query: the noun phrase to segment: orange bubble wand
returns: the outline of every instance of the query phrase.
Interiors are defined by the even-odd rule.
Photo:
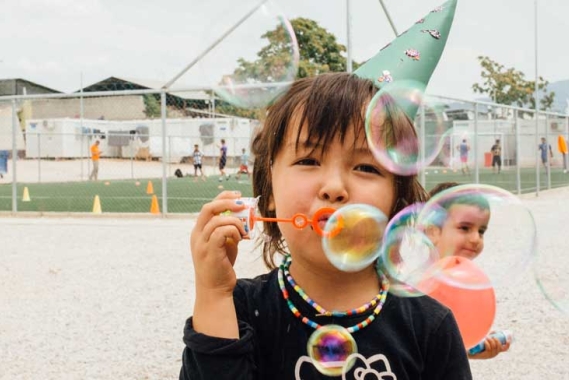
[[[324,231],[320,226],[319,222],[323,216],[331,216],[336,210],[329,207],[325,207],[318,210],[316,212],[310,220],[305,214],[299,213],[295,214],[290,218],[263,217],[255,215],[257,200],[256,198],[242,198],[243,202],[247,207],[245,210],[235,213],[228,212],[228,214],[235,216],[242,220],[245,226],[245,230],[249,233],[254,230],[255,222],[259,221],[266,222],[280,222],[291,223],[296,229],[302,229],[310,225],[317,234],[324,237],[333,237],[337,235],[343,227],[343,222],[342,218],[338,218],[337,225],[330,231]]]

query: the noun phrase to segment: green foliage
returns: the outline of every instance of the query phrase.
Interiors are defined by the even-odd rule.
[[[316,21],[305,18],[297,18],[290,21],[295,33],[299,48],[299,65],[296,73],[288,73],[292,63],[292,58],[290,50],[290,39],[286,29],[281,25],[274,29],[263,34],[262,38],[267,39],[267,44],[257,54],[257,59],[251,63],[241,58],[238,62],[238,66],[232,75],[240,83],[264,82],[268,83],[281,81],[292,76],[299,78],[314,76],[326,72],[339,72],[346,71],[346,47],[338,43],[335,36],[319,25]],[[216,110],[222,113],[252,118],[260,118],[263,114],[262,110],[238,108],[226,102],[220,101]],[[361,64],[352,61],[353,70],[357,69]]]
[[[516,105],[520,107],[524,107],[535,108],[535,81],[529,81],[525,79],[525,74],[514,68],[505,68],[505,66],[496,62],[485,56],[479,56],[478,59],[482,68],[481,76],[483,80],[481,84],[475,83],[472,87],[475,92],[489,95],[495,103],[509,105]],[[547,87],[549,82],[540,76],[538,79],[538,87],[540,94],[540,110],[549,110],[554,102],[555,92],[548,93]]]
[[[155,95],[149,94],[145,94],[143,97],[144,105],[145,103],[145,108],[144,112],[147,117],[150,118],[156,118],[161,116],[161,107],[160,103],[158,99]]]

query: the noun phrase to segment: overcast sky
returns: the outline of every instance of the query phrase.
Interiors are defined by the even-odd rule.
[[[110,76],[145,79],[166,82],[177,74],[205,48],[252,7],[259,0],[160,0],[0,0],[0,78],[23,78],[65,92],[80,89],[82,75],[85,86]],[[508,67],[514,67],[524,72],[528,79],[533,79],[535,70],[534,41],[534,0],[459,0],[454,23],[444,55],[429,85],[428,93],[471,99],[478,96],[471,92],[471,85],[480,80],[480,69],[476,56],[486,55]],[[538,0],[539,74],[551,81],[569,79],[569,53],[567,48],[569,31],[569,0]],[[378,0],[352,0],[352,49],[354,60],[361,61],[369,58],[394,37]],[[313,19],[337,37],[340,43],[346,43],[346,0],[275,0],[287,18],[304,17]],[[444,1],[436,0],[383,0],[400,33]],[[230,47],[221,45],[217,49],[238,48],[245,56],[248,50],[257,50],[253,42],[232,40]],[[177,85],[194,84],[193,80],[201,76],[200,69],[196,66],[179,81]],[[254,32],[258,23],[241,27]],[[223,57],[223,50],[208,57]]]

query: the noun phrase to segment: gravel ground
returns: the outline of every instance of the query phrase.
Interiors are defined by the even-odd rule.
[[[102,217],[44,218],[7,217],[0,219],[0,379],[177,379],[181,362],[183,323],[193,310],[193,271],[189,250],[189,235],[195,215],[175,218],[139,218],[135,219]],[[474,379],[569,379],[569,365],[566,360],[569,343],[569,319],[549,303],[540,292],[528,270],[513,280],[512,286],[497,291],[498,309],[496,329],[513,329],[516,339],[509,352],[489,361],[472,361]],[[560,216],[569,214],[569,188],[540,193],[539,197],[524,195],[524,202],[533,212],[538,228],[539,252],[555,258],[555,269],[565,276],[569,275],[569,255],[565,255],[566,237],[569,229]],[[248,277],[264,272],[262,262],[250,243],[245,243],[236,265],[239,276]]]

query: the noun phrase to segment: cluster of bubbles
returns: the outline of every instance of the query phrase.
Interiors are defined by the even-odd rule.
[[[198,61],[199,73],[194,72],[192,81],[212,90],[222,100],[238,108],[251,109],[261,109],[269,105],[289,88],[298,71],[299,59],[299,49],[295,34],[290,22],[273,1],[244,0],[231,5],[234,9],[228,9],[226,5],[215,11],[220,12],[204,33],[204,39],[213,34],[223,38]],[[274,47],[269,49],[269,45]],[[229,30],[228,25],[232,26]]]
[[[325,230],[341,228],[339,233],[322,237],[322,248],[332,264],[342,271],[358,271],[375,262],[390,280],[390,293],[402,297],[418,297],[426,294],[440,301],[453,311],[467,348],[474,346],[487,335],[491,328],[496,312],[495,288],[510,285],[535,261],[536,249],[536,229],[532,214],[513,194],[500,188],[487,185],[461,185],[450,188],[435,195],[425,203],[413,204],[403,209],[389,221],[382,212],[368,205],[351,205],[340,208],[329,218]]]
[[[322,247],[329,261],[341,271],[359,271],[375,262],[390,280],[390,293],[400,297],[432,296],[453,310],[467,348],[478,343],[490,330],[495,314],[494,287],[509,285],[536,260],[536,230],[532,215],[514,195],[500,188],[483,185],[464,185],[451,188],[434,196],[425,203],[410,205],[391,218],[370,205],[354,204],[338,209],[328,218],[322,233]],[[205,55],[201,62],[203,84],[214,91],[219,98],[236,107],[254,109],[266,107],[288,89],[298,70],[299,50],[295,35],[290,23],[271,1],[251,2],[241,5],[227,15],[234,17],[234,21],[223,21],[235,26],[225,38]],[[365,130],[369,148],[379,163],[391,172],[400,175],[414,175],[435,162],[456,171],[467,171],[469,157],[463,146],[471,140],[466,132],[456,131],[444,117],[443,106],[428,101],[424,94],[424,83],[402,80],[385,84],[372,99],[366,111]],[[327,325],[316,330],[309,339],[307,350],[317,369],[326,376],[338,376],[353,365],[351,358],[357,352],[356,341],[343,326]],[[567,287],[552,279],[551,271],[556,268],[549,258],[540,258],[534,271],[539,285],[550,301],[561,310],[569,312],[569,299]],[[238,215],[252,238],[255,234],[257,199],[250,198],[247,209]],[[277,41],[277,50],[265,50],[268,43]],[[297,220],[291,220],[295,227],[302,228]],[[408,127],[391,128],[392,123]],[[558,273],[559,278],[567,278],[566,273]],[[300,221],[308,223],[306,217]]]

